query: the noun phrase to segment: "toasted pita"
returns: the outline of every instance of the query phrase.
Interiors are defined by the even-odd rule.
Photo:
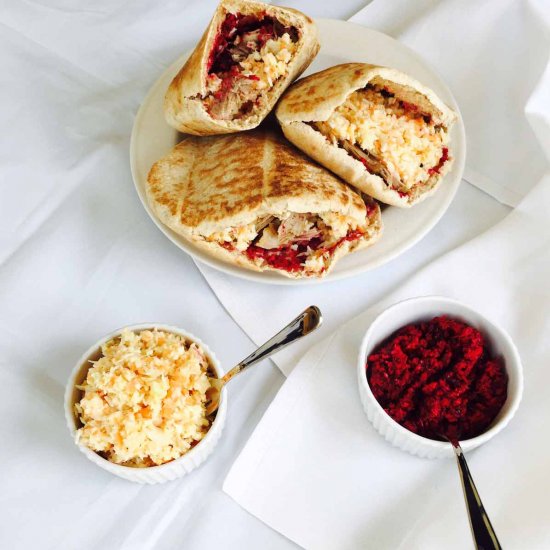
[[[433,122],[446,128],[450,128],[458,116],[439,99],[433,91],[412,78],[394,69],[359,63],[350,63],[332,67],[302,79],[291,86],[280,101],[276,111],[276,115],[287,138],[319,163],[328,168],[347,182],[363,192],[385,203],[401,207],[409,207],[425,199],[434,193],[445,175],[451,169],[451,161],[446,162],[438,174],[432,175],[424,185],[409,195],[404,195],[387,184],[383,177],[370,172],[361,161],[357,159],[340,146],[334,144],[315,128],[315,123],[326,121],[336,109],[345,102],[349,95],[371,83],[383,83],[402,100],[417,106],[432,117]]]
[[[171,83],[166,93],[164,105],[165,118],[169,124],[182,132],[197,135],[209,135],[231,133],[254,128],[260,124],[272,109],[285,89],[307,68],[319,50],[319,44],[316,26],[310,18],[298,11],[290,8],[284,8],[247,0],[222,0],[201,40],[185,64]],[[220,26],[228,13],[240,13],[244,15],[265,15],[275,18],[286,26],[294,26],[300,34],[297,51],[288,65],[288,74],[278,79],[267,93],[261,105],[252,109],[250,114],[241,118],[230,120],[215,119],[208,112],[203,102],[208,92],[206,83],[210,54]]]
[[[311,161],[278,133],[262,130],[255,130],[236,135],[200,138],[188,136],[165,157],[153,165],[148,177],[147,196],[152,209],[162,222],[197,247],[222,260],[255,271],[273,270],[289,277],[322,276],[330,271],[337,259],[349,252],[369,246],[375,242],[381,233],[381,216],[378,204],[368,197],[364,199],[331,173]],[[348,240],[342,240],[322,261],[324,267],[318,272],[308,269],[297,271],[275,268],[262,258],[250,257],[246,252],[220,242],[215,235],[235,227],[243,231],[252,226],[257,227],[258,221],[274,217],[277,221],[298,214],[326,215],[327,213],[340,215],[342,221],[359,231],[362,236]]]

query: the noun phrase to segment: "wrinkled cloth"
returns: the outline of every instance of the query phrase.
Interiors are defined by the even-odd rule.
[[[163,486],[140,487],[114,477],[88,462],[71,441],[63,417],[63,388],[71,369],[83,351],[96,340],[122,325],[154,321],[180,326],[207,342],[227,369],[253,350],[253,345],[222,308],[190,258],[168,241],[148,218],[132,185],[128,157],[129,139],[135,113],[152,84],[175,59],[195,45],[214,11],[216,0],[168,0],[162,3],[109,1],[28,0],[17,2],[4,1],[0,10],[0,118],[3,130],[0,136],[0,352],[0,381],[3,389],[1,441],[3,490],[0,499],[0,548],[79,549],[241,548],[253,541],[258,548],[287,548],[294,545],[238,507],[220,488],[229,467],[283,380],[279,372],[266,363],[231,386],[228,422],[218,447],[207,463],[191,475]],[[465,184],[445,219],[420,246],[372,277],[341,282],[362,299],[342,301],[338,321],[356,315],[367,299],[376,301],[382,289],[374,282],[383,276],[394,284],[440,253],[473,236],[505,215],[508,209],[472,187]],[[328,12],[312,0],[289,3],[315,16],[348,17],[365,2],[354,0],[333,3]],[[300,303],[277,311],[277,315],[260,317],[266,333],[277,330]],[[329,331],[332,315],[324,323]],[[472,215],[473,223],[461,221]]]
[[[360,342],[374,315],[398,300],[420,295],[443,294],[464,301],[507,329],[518,346],[524,364],[525,386],[523,401],[515,418],[500,435],[468,456],[470,467],[503,547],[545,549],[550,545],[546,499],[550,486],[546,475],[549,446],[541,431],[550,412],[544,389],[550,384],[548,369],[550,347],[545,336],[550,328],[548,279],[550,264],[547,211],[550,200],[550,70],[548,64],[549,6],[541,1],[487,1],[483,2],[376,0],[351,20],[381,30],[415,49],[441,73],[456,97],[467,125],[468,153],[465,180],[447,214],[421,243],[388,266],[352,280],[288,292],[277,289],[246,288],[207,272],[207,279],[235,319],[256,340],[266,328],[267,311],[290,312],[299,302],[317,302],[330,324],[295,368],[298,348],[275,360],[289,377],[225,479],[224,490],[253,515],[304,548],[412,548],[464,548],[472,545],[462,492],[453,460],[430,461],[411,456],[385,442],[369,423],[358,398],[356,362]],[[490,230],[432,262],[438,254],[494,225]],[[499,224],[493,225],[505,213],[496,205],[518,206]],[[350,313],[365,311],[346,323]]]
[[[376,314],[397,301],[416,296],[437,294],[451,297],[467,303],[507,330],[517,345],[523,362],[525,383],[523,401],[509,425],[492,440],[468,455],[468,465],[503,548],[541,550],[550,546],[547,499],[550,483],[547,473],[550,444],[544,433],[550,407],[546,394],[550,383],[550,344],[547,337],[550,326],[550,233],[547,228],[547,211],[550,200],[550,177],[546,177],[503,222],[465,245],[444,256],[417,274],[411,281],[313,347],[296,366],[257,427],[225,481],[224,490],[251,513],[304,548],[322,549],[391,548],[425,549],[470,547],[472,543],[458,473],[453,459],[430,460],[418,458],[392,446],[379,435],[367,419],[359,399],[356,366],[361,340]]]
[[[352,17],[351,21],[385,33],[400,41],[422,56],[440,74],[455,96],[465,123],[467,139],[467,155],[464,179],[447,214],[422,242],[383,268],[342,281],[327,284],[289,289],[252,283],[231,278],[206,266],[199,266],[215,293],[231,315],[258,345],[278,328],[282,321],[291,319],[301,307],[314,303],[323,309],[326,321],[323,333],[311,336],[317,340],[334,330],[349,318],[375,303],[378,297],[404,282],[429,261],[485,230],[501,219],[508,211],[503,205],[514,207],[547,171],[550,157],[550,4],[544,0],[376,0]],[[302,342],[279,354],[274,360],[287,375],[311,343]],[[490,200],[485,193],[500,202]]]
[[[167,240],[148,217],[135,192],[129,166],[129,142],[134,116],[146,93],[165,68],[198,41],[217,4],[216,0],[168,0],[162,3],[109,1],[34,0],[2,3],[0,11],[0,182],[0,353],[2,490],[0,496],[0,549],[101,549],[241,548],[251,539],[260,547],[287,548],[291,543],[244,512],[220,490],[226,471],[284,378],[269,362],[232,388],[230,414],[220,443],[207,463],[189,476],[165,485],[144,488],[115,477],[88,461],[71,440],[63,414],[63,390],[72,367],[91,344],[121,326],[149,321],[175,325],[197,335],[210,346],[226,369],[253,351],[254,345],[226,313],[189,257]],[[220,531],[212,532],[211,517]]]

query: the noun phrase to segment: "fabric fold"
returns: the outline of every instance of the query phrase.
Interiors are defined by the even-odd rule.
[[[346,324],[331,337],[313,348],[299,362],[261,420],[226,479],[223,489],[250,513],[305,548],[462,548],[471,544],[458,477],[453,461],[420,459],[391,446],[370,426],[359,400],[356,376],[357,355],[362,337],[378,311],[402,299],[421,295],[440,294],[462,300],[505,328],[517,344],[524,364],[525,393],[517,415],[503,432],[468,456],[470,466],[501,542],[508,548],[546,548],[550,542],[546,526],[545,503],[550,484],[544,472],[549,445],[540,435],[540,422],[550,414],[550,405],[543,394],[550,381],[547,366],[550,356],[550,346],[544,336],[550,329],[550,295],[547,284],[550,261],[550,236],[546,228],[546,206],[550,200],[550,175],[546,177],[502,223],[423,269],[407,284]]]
[[[530,117],[550,118],[550,101],[532,101],[533,97],[550,97],[550,81],[544,75],[548,72],[550,47],[550,9],[546,2],[534,0],[466,0],[423,0],[413,3],[402,0],[375,0],[349,20],[388,34],[416,51],[440,73],[449,86],[459,105],[465,123],[468,147],[465,179],[509,206],[515,206],[542,177],[548,166],[544,150],[550,138],[550,129],[539,124],[534,132],[530,125]],[[530,116],[524,116],[528,105]]]

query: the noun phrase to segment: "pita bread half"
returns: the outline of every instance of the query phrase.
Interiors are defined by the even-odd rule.
[[[198,248],[223,261],[256,271],[274,270],[290,278],[321,277],[327,274],[341,255],[372,245],[382,233],[381,217],[379,205],[368,197],[364,199],[330,172],[314,163],[277,133],[260,129],[233,135],[199,138],[188,135],[166,156],[153,165],[148,177],[147,196],[152,209],[160,221]]]
[[[309,65],[319,50],[318,34],[314,21],[297,10],[270,5],[248,0],[222,0],[199,43],[185,64],[173,80],[166,93],[164,105],[165,118],[169,124],[181,132],[197,135],[209,135],[231,133],[251,129],[259,125],[273,108],[283,92]],[[286,68],[286,73],[275,80],[272,85],[258,96],[249,112],[241,117],[227,119],[213,116],[207,107],[209,101],[218,101],[210,97],[213,93],[207,83],[213,50],[216,46],[216,39],[228,14],[236,14],[244,16],[269,17],[278,21],[286,27],[294,27],[298,33],[296,49]]]
[[[283,96],[277,107],[276,115],[286,137],[293,143],[318,162],[361,191],[384,203],[400,207],[409,207],[418,203],[434,193],[453,163],[447,146],[439,150],[439,164],[425,170],[427,179],[404,188],[395,170],[389,176],[387,167],[369,151],[362,150],[357,143],[335,138],[327,128],[326,121],[332,122],[332,115],[348,103],[355,92],[373,89],[377,93],[382,90],[397,101],[399,105],[415,112],[416,117],[431,125],[448,141],[448,133],[457,117],[456,113],[443,103],[433,91],[407,75],[394,69],[359,63],[351,63],[335,66],[302,79],[292,85]]]

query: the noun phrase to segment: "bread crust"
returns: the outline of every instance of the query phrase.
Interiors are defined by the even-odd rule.
[[[198,248],[223,261],[256,271],[273,270],[293,278],[305,277],[303,272],[289,272],[273,268],[236,250],[230,250],[207,239],[210,234],[232,227],[247,225],[266,216],[284,217],[287,213],[337,213],[353,222],[366,231],[363,238],[342,243],[335,251],[324,274],[328,273],[338,259],[349,252],[370,246],[379,238],[382,228],[380,208],[372,199],[367,198],[371,211],[367,224],[367,209],[364,199],[330,172],[314,163],[305,155],[286,141],[278,132],[259,129],[235,135],[202,138],[188,136],[166,156],[153,165],[148,176],[147,196],[150,206],[160,221]]]
[[[330,142],[323,134],[312,127],[309,123],[326,121],[338,106],[344,103],[348,96],[355,91],[363,88],[370,82],[379,80],[399,87],[399,95],[415,104],[419,104],[423,111],[431,115],[435,123],[449,128],[456,119],[456,114],[440,100],[434,92],[414,79],[394,69],[359,63],[350,63],[332,67],[309,76],[293,84],[284,95],[276,108],[276,116],[286,137],[299,148],[318,162],[361,191],[387,204],[404,208],[410,207],[426,199],[436,191],[444,176],[451,169],[452,161],[447,161],[439,174],[435,174],[427,181],[423,190],[413,195],[405,195],[387,185],[383,178],[368,171],[364,165],[342,148]]]
[[[313,20],[304,14],[291,8],[284,8],[247,0],[222,0],[218,6],[210,23],[198,44],[187,61],[172,81],[165,95],[164,106],[165,117],[168,123],[181,132],[202,136],[239,132],[257,127],[271,111],[286,88],[307,68],[319,51],[318,32]],[[246,15],[264,13],[277,19],[283,23],[294,26],[299,30],[300,36],[297,52],[289,63],[286,77],[278,79],[268,93],[267,99],[259,109],[255,109],[250,116],[236,120],[218,120],[211,117],[204,106],[203,99],[207,92],[206,83],[209,56],[219,28],[228,12],[234,13],[239,12]]]

